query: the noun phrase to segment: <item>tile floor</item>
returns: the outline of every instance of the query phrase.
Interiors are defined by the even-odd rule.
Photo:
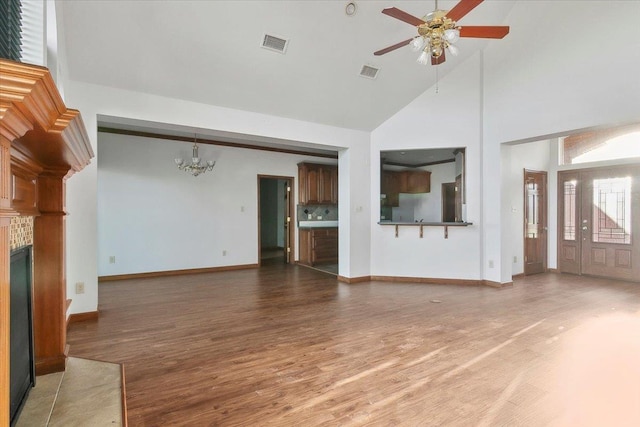
[[[63,426],[67,427],[78,426],[123,426],[122,405],[122,394],[121,365],[71,357],[67,359],[67,371],[36,377],[36,387],[32,389],[15,427]]]

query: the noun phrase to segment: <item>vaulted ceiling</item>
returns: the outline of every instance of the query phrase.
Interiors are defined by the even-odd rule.
[[[239,1],[169,0],[111,1],[62,1],[61,5],[69,78],[75,80],[203,103],[353,129],[372,130],[433,85],[436,79],[436,67],[416,64],[417,54],[406,47],[377,58],[373,52],[416,35],[415,28],[398,20],[382,14],[381,10],[392,5],[420,18],[435,8],[435,1],[356,1],[356,15],[348,16],[345,12],[346,1]],[[507,17],[515,1],[486,0],[459,21],[471,25],[509,25]],[[441,78],[488,43],[501,43],[497,40],[461,39],[457,44],[460,49],[459,57],[448,56],[445,63],[437,67],[437,75]],[[271,51],[260,47],[265,33],[289,40],[285,54]],[[364,64],[381,69],[374,80],[359,76]],[[439,2],[439,9],[449,10],[456,4],[456,0]]]

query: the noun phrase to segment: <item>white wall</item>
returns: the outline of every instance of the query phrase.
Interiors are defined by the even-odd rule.
[[[500,154],[495,147],[505,142],[544,139],[550,135],[596,126],[606,126],[637,121],[640,116],[640,45],[640,28],[637,24],[637,18],[640,14],[640,2],[632,1],[540,1],[536,2],[516,2],[505,23],[511,26],[511,33],[498,43],[490,43],[484,53],[483,142],[486,150],[485,169],[494,167]],[[500,277],[495,279],[505,282],[510,280],[512,257],[510,251],[499,249],[503,241],[501,235],[509,233],[510,221],[499,221],[504,214],[499,195],[485,197],[485,257],[500,256]],[[486,189],[501,187],[501,175],[489,174],[484,177],[483,184]],[[607,28],[607,36],[603,37],[595,28]],[[621,43],[612,43],[611,40],[625,40]]]
[[[217,160],[214,170],[197,177],[178,170],[173,162],[176,157],[186,158],[191,152],[191,144],[166,140],[100,133],[98,140],[98,276],[164,271],[232,265],[256,264],[258,260],[258,175],[296,176],[298,162],[319,160],[313,157],[226,147],[199,145],[200,158]],[[116,264],[109,264],[109,256],[116,256]],[[274,226],[272,247],[276,244]]]
[[[440,81],[438,94],[432,89],[418,96],[413,102],[372,132],[371,169],[372,195],[371,228],[372,254],[371,275],[382,276],[475,279],[480,279],[480,230],[479,217],[481,208],[479,171],[480,167],[480,93],[478,76],[479,58],[477,54],[453,71]],[[444,239],[444,227],[428,227],[424,229],[424,237],[420,240],[418,227],[400,227],[399,236],[395,238],[395,227],[377,224],[379,217],[380,173],[379,169],[380,151],[447,147],[467,147],[467,221],[475,223],[470,227],[449,228],[449,239]]]
[[[557,161],[557,156],[551,157],[551,141],[545,140],[536,142],[513,145],[503,145],[502,150],[510,151],[510,162],[502,165],[504,172],[505,182],[504,190],[502,194],[502,202],[507,204],[508,216],[502,220],[509,223],[509,229],[506,234],[508,246],[501,249],[509,252],[512,260],[511,274],[516,275],[524,272],[524,265],[523,261],[524,253],[524,193],[523,189],[524,183],[524,169],[540,171],[546,171],[549,177],[552,163]],[[547,211],[547,220],[551,222],[550,212],[556,210],[555,199],[551,199],[548,193],[549,201]],[[547,255],[549,255],[549,247],[557,245],[555,237],[547,233],[548,243]],[[549,181],[547,187],[552,186]],[[512,262],[515,256],[517,261]]]
[[[640,28],[637,24],[640,2],[634,1],[524,1],[516,3],[504,23],[511,26],[511,33],[503,40],[489,42],[485,51],[472,57],[440,81],[438,94],[431,88],[372,132],[370,147],[368,133],[246,112],[70,81],[65,88],[65,103],[81,110],[95,150],[97,142],[96,117],[100,114],[257,136],[339,147],[340,201],[340,274],[351,278],[370,274],[379,275],[485,279],[502,282],[510,282],[512,253],[502,248],[509,232],[511,222],[502,220],[504,214],[500,190],[503,185],[500,144],[514,141],[544,139],[553,134],[590,127],[637,121],[640,110]],[[451,230],[446,241],[440,228],[429,228],[420,240],[416,229],[402,228],[398,238],[394,238],[393,227],[379,226],[379,150],[400,149],[467,147],[467,221],[474,222],[473,226]],[[96,162],[69,180],[67,195],[68,283],[85,281],[87,294],[73,297],[72,312],[92,311],[97,308]],[[605,37],[593,28],[607,28]]]
[[[335,147],[340,150],[340,236],[340,274],[348,277],[355,272],[360,275],[368,275],[369,257],[369,245],[368,238],[361,239],[363,229],[369,230],[368,216],[362,215],[369,210],[369,135],[365,132],[327,126],[277,117],[235,110],[117,89],[68,80],[66,84],[66,104],[81,111],[94,151],[98,154],[97,119],[99,115],[154,122],[196,129],[212,130],[246,136],[247,140],[264,137],[275,138],[285,141],[298,141],[304,144],[317,144]],[[75,313],[97,310],[98,245],[97,232],[97,163],[95,159],[87,168],[70,178],[67,185],[67,210],[71,213],[67,219],[67,272],[68,294],[73,300],[70,312]],[[75,296],[73,284],[81,281],[85,283],[85,294]],[[238,260],[250,259],[241,255]],[[235,165],[242,169],[242,162]],[[289,175],[297,176],[297,170]],[[352,218],[351,209],[356,213]]]
[[[403,276],[478,278],[503,283],[511,281],[513,255],[510,246],[511,222],[509,205],[501,200],[509,191],[505,185],[510,166],[509,154],[501,150],[501,144],[515,141],[548,139],[549,135],[591,127],[633,122],[640,116],[640,29],[636,22],[640,12],[640,2],[620,1],[547,1],[527,2],[516,2],[504,24],[511,27],[510,34],[502,40],[489,42],[484,52],[467,61],[440,82],[440,93],[436,95],[433,87],[372,132],[372,161],[377,162],[380,149],[427,148],[441,146],[467,146],[467,220],[476,223],[473,227],[454,231],[447,240],[442,240],[440,231],[429,230],[428,248],[411,229],[402,229],[398,238],[394,238],[392,227],[378,226],[372,217],[372,274]],[[377,215],[377,198],[379,177],[374,163],[372,178],[373,217]],[[607,27],[607,37],[592,29]]]

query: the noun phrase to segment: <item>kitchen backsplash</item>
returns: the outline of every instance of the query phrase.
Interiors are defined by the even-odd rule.
[[[297,205],[297,217],[298,221],[331,220],[338,220],[338,205],[315,205],[311,206],[307,205]]]

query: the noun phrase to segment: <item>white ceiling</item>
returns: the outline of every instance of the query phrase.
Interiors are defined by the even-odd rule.
[[[435,83],[436,67],[416,64],[417,54],[406,47],[377,58],[373,52],[416,35],[414,27],[381,13],[382,9],[392,5],[420,18],[435,8],[435,1],[356,1],[357,13],[352,18],[345,14],[346,1],[213,1],[197,0],[127,1],[110,0],[106,1],[61,1],[69,74],[70,79],[209,104],[359,130],[373,130]],[[506,0],[487,0],[460,20],[460,24],[477,25],[510,25],[506,18],[514,3]],[[440,78],[488,43],[500,43],[500,40],[461,39],[457,44],[460,49],[459,57],[449,55],[438,71]],[[284,55],[259,47],[265,33],[291,40]],[[375,80],[359,77],[360,70],[364,64],[381,68]],[[458,1],[439,1],[439,9],[451,9]]]

